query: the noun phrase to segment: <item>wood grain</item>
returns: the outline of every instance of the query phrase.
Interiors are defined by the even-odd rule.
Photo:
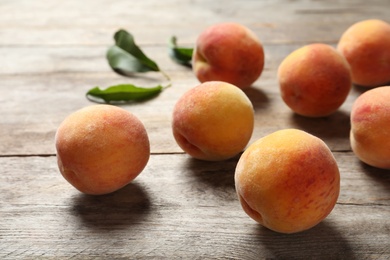
[[[55,154],[53,140],[57,127],[65,117],[76,110],[91,104],[85,97],[85,93],[91,88],[97,86],[104,88],[112,85],[130,82],[137,85],[150,86],[167,83],[163,76],[154,72],[140,75],[131,79],[120,77],[110,70],[104,57],[104,47],[94,51],[81,48],[78,52],[80,57],[72,57],[72,50],[67,49],[68,53],[62,48],[52,48],[46,51],[52,54],[41,52],[30,56],[30,60],[24,61],[20,74],[12,75],[11,71],[16,71],[17,65],[12,66],[9,72],[4,72],[2,79],[3,88],[0,88],[0,104],[3,114],[0,135],[3,144],[0,148],[0,154],[6,155],[21,154],[27,155],[32,154]],[[333,150],[349,150],[348,134],[349,130],[349,112],[355,98],[362,92],[358,89],[353,89],[343,107],[335,114],[329,117],[320,119],[309,119],[297,116],[285,105],[280,96],[276,72],[277,66],[288,53],[298,47],[298,45],[280,45],[276,46],[265,46],[268,56],[265,69],[260,78],[246,93],[253,103],[255,110],[255,130],[252,141],[276,130],[284,128],[299,128],[320,136],[324,139]],[[158,47],[151,49],[147,48],[151,56],[159,60],[162,68],[167,67],[167,73],[172,77],[172,87],[167,89],[156,98],[143,103],[131,104],[122,106],[137,115],[144,123],[147,129],[151,140],[153,153],[171,152],[180,152],[180,149],[173,140],[170,123],[173,106],[184,92],[199,84],[191,70],[173,63],[168,56],[166,48]],[[17,55],[5,59],[10,63]],[[50,56],[57,58],[57,54],[61,57],[51,60]],[[47,61],[43,62],[41,57],[46,57]],[[61,66],[70,70],[61,69],[56,71]],[[100,57],[89,61],[90,57]],[[64,62],[64,57],[68,57]]]
[[[277,79],[277,69],[281,61],[292,51],[307,43],[322,42],[335,46],[343,31],[356,21],[372,18],[388,20],[389,0],[355,0],[337,1],[291,0],[259,1],[249,0],[220,2],[207,0],[127,1],[90,0],[42,1],[2,0],[0,4],[0,200],[0,259],[360,259],[390,259],[390,176],[388,171],[376,169],[361,163],[351,151],[349,140],[349,115],[354,99],[366,90],[354,86],[343,106],[333,115],[325,118],[311,119],[298,116],[291,112],[281,99]],[[198,161],[190,158],[178,147],[173,138],[170,123],[173,106],[184,92],[199,84],[191,70],[174,63],[168,56],[168,40],[174,34],[182,45],[192,47],[198,35],[206,26],[223,21],[238,21],[252,29],[264,44],[266,60],[263,74],[246,93],[253,103],[255,110],[255,128],[251,142],[274,131],[285,128],[298,128],[314,134],[324,140],[334,154],[341,172],[341,193],[335,209],[322,223],[307,231],[290,235],[279,234],[262,227],[250,219],[242,210],[236,197],[234,185],[234,170],[239,156],[227,161],[215,163]],[[112,36],[120,27],[134,34],[137,43],[172,78],[172,87],[167,89],[156,98],[147,102],[121,105],[142,119],[149,134],[152,155],[143,173],[133,182],[118,192],[102,196],[89,196],[81,194],[63,179],[57,168],[54,143],[55,131],[62,120],[77,109],[93,104],[85,98],[86,91],[95,86],[105,87],[128,82],[145,87],[168,82],[160,73],[148,73],[125,79],[111,71],[105,58],[106,49],[113,44]]]
[[[389,230],[388,217],[390,213],[390,177],[384,171],[365,166],[356,160],[352,153],[335,153],[341,172],[341,193],[335,209],[327,219],[313,229],[293,235],[283,235],[268,230],[255,223],[241,210],[234,188],[234,170],[238,157],[222,163],[204,162],[192,159],[185,155],[153,155],[146,169],[132,184],[113,194],[101,196],[90,196],[79,193],[63,179],[57,168],[55,157],[0,158],[3,173],[0,177],[2,198],[0,255],[24,258],[65,258],[72,257],[86,259],[111,257],[116,258],[136,258],[141,257],[162,259],[196,258],[235,259],[284,258],[306,257],[327,259],[332,258],[364,259],[368,257],[377,258],[388,256],[390,244],[388,238]]]

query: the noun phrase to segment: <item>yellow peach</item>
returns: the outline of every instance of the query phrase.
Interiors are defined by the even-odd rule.
[[[358,22],[349,27],[343,34],[340,39],[337,48],[345,57],[351,66],[352,76],[352,81],[357,85],[369,87],[375,87],[390,83],[390,24],[384,21],[375,19],[371,19]]]
[[[240,158],[235,170],[235,183],[238,196],[243,209],[250,217],[262,225],[272,230],[282,233],[293,233],[306,230],[316,225],[329,215],[333,209],[338,198],[340,187],[340,174],[335,158],[325,143],[320,139],[303,131],[294,129],[285,129],[277,131],[258,140],[248,147]]]
[[[347,97],[352,86],[350,69],[349,65],[344,57],[336,51],[336,49],[329,45],[316,43],[304,46],[296,50],[290,54],[283,60],[278,69],[278,77],[280,86],[280,90],[283,101],[296,113],[308,117],[320,117],[327,116],[333,113],[343,104]]]
[[[390,90],[390,86],[384,86],[369,90],[359,96],[354,103],[351,110],[351,122],[350,141],[352,149],[356,156],[362,161],[372,166],[385,169],[390,169]]]
[[[93,105],[79,110],[71,114],[62,122],[57,130],[55,137],[55,142],[57,153],[58,168],[65,179],[77,189],[83,193],[96,195],[110,193],[119,189],[126,185],[139,175],[146,165],[149,159],[150,149],[148,136],[143,124],[136,116],[124,109],[115,106],[107,105]]]
[[[252,85],[261,75],[264,65],[264,52],[262,44],[257,37],[249,28],[237,23],[220,23],[209,27],[202,32],[197,39],[192,61],[193,65],[193,71],[200,82],[213,81],[225,81],[243,89]]]
[[[174,108],[172,123],[172,129],[174,137],[179,146],[186,152],[193,157],[198,159],[214,161],[224,160],[235,156],[245,148],[251,137],[254,125],[254,110],[251,102],[242,90],[231,84],[225,82],[214,81],[203,83],[187,91],[177,102]]]

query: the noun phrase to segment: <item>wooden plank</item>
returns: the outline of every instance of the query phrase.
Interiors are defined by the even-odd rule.
[[[67,115],[85,106],[94,104],[87,101],[84,95],[93,83],[94,79],[84,76],[78,79],[71,75],[62,78],[48,77],[49,82],[59,80],[54,84],[61,84],[62,92],[59,87],[52,89],[48,86],[41,86],[39,81],[35,87],[33,81],[29,81],[29,88],[15,88],[5,93],[2,97],[5,110],[0,131],[0,135],[3,145],[0,149],[0,153],[4,155],[17,154],[54,154],[54,135],[58,126]],[[356,94],[352,94],[346,104],[335,114],[327,118],[313,119],[297,116],[290,111],[283,102],[278,94],[277,85],[274,84],[268,88],[261,86],[250,89],[246,92],[254,104],[255,112],[255,126],[252,141],[272,132],[284,128],[299,128],[314,134],[324,139],[333,150],[349,150],[349,109]],[[170,123],[172,110],[175,103],[185,91],[198,84],[192,76],[175,80],[174,86],[164,92],[158,97],[145,103],[121,106],[135,114],[144,122],[151,140],[152,153],[171,152],[180,152],[172,137]],[[88,86],[87,81],[91,82]]]
[[[40,48],[32,48],[37,51],[27,55],[30,48],[14,48],[10,54],[2,50],[7,66],[0,73],[2,79],[0,90],[0,107],[2,111],[2,119],[0,131],[0,139],[2,143],[0,147],[0,154],[4,155],[23,154],[55,154],[53,142],[55,132],[58,126],[67,115],[85,106],[94,104],[85,98],[86,91],[95,86],[105,87],[122,83],[131,83],[143,86],[151,86],[167,83],[166,79],[159,73],[152,72],[132,78],[125,78],[117,75],[108,67],[104,54],[106,47],[88,48],[84,47],[72,48]],[[246,93],[252,101],[255,109],[255,128],[251,142],[274,131],[285,128],[296,128],[305,130],[316,135],[325,140],[332,150],[349,150],[349,114],[351,105],[357,96],[361,93],[361,89],[354,88],[347,100],[339,112],[327,118],[315,119],[306,118],[294,115],[281,99],[277,79],[277,67],[286,55],[301,45],[299,43],[290,45],[266,45],[266,66],[259,80]],[[171,77],[173,86],[154,99],[144,103],[121,106],[134,113],[144,122],[150,136],[153,153],[168,153],[181,152],[172,137],[170,122],[173,106],[183,93],[189,89],[199,84],[191,70],[176,64],[169,58],[166,47],[152,47],[146,49],[158,62]],[[11,63],[19,56],[29,56],[19,64]]]
[[[1,1],[0,6],[0,28],[1,32],[0,45],[98,45],[111,43],[111,34],[119,28],[124,28],[133,32],[139,38],[141,43],[152,44],[165,43],[171,35],[176,34],[186,42],[192,43],[199,32],[209,25],[223,21],[238,21],[252,28],[261,35],[265,42],[307,42],[315,41],[334,42],[345,29],[349,25],[361,19],[377,18],[388,19],[389,2],[385,0],[365,1],[312,1],[304,0],[287,2],[282,0],[272,1],[228,1],[222,6],[217,2],[204,0],[200,1],[188,1],[172,0],[161,3],[154,0],[136,1],[118,1],[114,2],[106,0],[94,1],[94,4],[72,0],[61,3],[43,0],[36,3],[25,1]]]
[[[24,1],[2,0],[0,4],[0,109],[1,113],[0,126],[0,259],[7,259],[237,259],[288,259],[292,258],[337,259],[390,259],[390,177],[387,171],[374,168],[361,163],[351,151],[349,143],[349,114],[353,101],[365,90],[353,88],[346,102],[337,113],[327,118],[311,119],[294,115],[281,100],[276,75],[278,66],[284,57],[297,48],[307,43],[322,42],[335,45],[341,34],[349,25],[360,20],[374,18],[388,20],[389,0],[314,1],[310,0],[284,1],[225,1],[223,5],[217,1],[200,0],[192,1],[173,0],[115,1],[104,0],[88,1]],[[167,54],[167,41],[173,35],[178,36],[180,44],[192,47],[198,34],[207,26],[222,21],[237,21],[253,29],[264,44],[266,55],[265,69],[262,76],[247,93],[255,108],[255,129],[251,142],[273,131],[291,127],[305,130],[323,139],[334,153],[341,172],[341,193],[336,207],[326,220],[308,231],[290,235],[279,234],[262,227],[250,219],[241,209],[234,190],[234,169],[239,156],[224,162],[205,162],[192,159],[177,146],[171,134],[170,122],[173,106],[183,93],[198,83],[191,71],[172,62]],[[146,169],[134,182],[118,192],[102,196],[87,196],[78,192],[63,179],[57,168],[54,145],[54,135],[57,127],[67,115],[80,108],[93,104],[84,97],[86,91],[97,84],[103,87],[126,82],[148,86],[167,82],[159,73],[152,73],[129,79],[122,78],[111,71],[104,57],[107,47],[113,43],[112,34],[120,28],[128,29],[135,37],[137,42],[172,78],[173,86],[154,99],[140,104],[129,104],[121,106],[134,113],[144,122],[150,138],[152,155]]]
[[[390,177],[385,171],[363,165],[350,153],[335,153],[341,172],[341,192],[338,203],[327,219],[314,228],[304,232],[290,235],[279,234],[264,228],[253,221],[242,211],[235,193],[233,176],[237,158],[218,163],[194,160],[185,155],[153,155],[144,171],[132,184],[113,194],[101,196],[89,196],[81,194],[66,182],[58,172],[55,157],[21,157],[1,158],[0,193],[2,197],[0,232],[0,255],[1,259],[29,258],[59,259],[72,257],[85,259],[100,258],[115,258],[212,259],[309,258],[324,259],[335,258],[362,259],[366,258],[383,259],[390,257],[390,224],[388,220],[390,216]]]

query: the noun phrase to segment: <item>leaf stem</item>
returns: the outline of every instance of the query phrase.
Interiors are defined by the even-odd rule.
[[[160,71],[168,81],[171,81],[171,79],[169,75],[167,73],[160,69]]]
[[[172,85],[171,81],[170,80],[169,84],[168,84],[165,86],[163,86],[163,90],[164,90],[171,87]]]

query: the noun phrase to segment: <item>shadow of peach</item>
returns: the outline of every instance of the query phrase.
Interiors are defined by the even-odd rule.
[[[389,82],[376,86],[366,86],[355,84],[353,84],[352,92],[356,92],[357,95],[363,94],[365,92],[372,89],[383,86],[390,86],[390,82]]]
[[[78,219],[83,227],[98,229],[112,229],[119,228],[124,226],[137,224],[143,222],[150,212],[151,208],[151,203],[148,195],[142,186],[136,183],[130,183],[130,184],[115,192],[110,194],[94,196],[94,195],[79,194],[72,198],[72,206],[69,213]]]
[[[260,250],[265,248],[270,258],[275,259],[357,259],[357,257],[348,242],[348,241],[336,227],[327,221],[325,220],[316,226],[308,230],[302,232],[291,234],[283,234],[272,231],[260,225],[257,225],[254,231],[255,237],[252,238],[251,244],[257,243]],[[257,252],[260,255],[265,253],[263,252]],[[256,251],[253,252],[255,257]]]
[[[344,139],[349,143],[350,121],[350,114],[343,111],[336,111],[335,113],[327,117],[315,118],[311,118],[302,116],[292,113],[291,117],[291,121],[292,125],[298,128],[314,135],[322,139],[333,139],[337,138],[340,139]]]
[[[235,185],[234,180],[235,169],[239,159],[242,153],[230,159],[222,161],[216,162],[204,161],[196,159],[189,158],[185,164],[186,170],[199,181],[203,184],[205,184],[214,188],[230,188],[234,189]]]
[[[270,103],[268,96],[261,90],[253,87],[251,87],[249,88],[244,90],[244,92],[250,100],[255,110],[261,109],[265,109]]]
[[[371,166],[359,160],[361,171],[364,173],[379,185],[383,186],[390,194],[390,170],[382,169]]]
[[[206,199],[214,198],[222,205],[233,203],[238,203],[238,200],[235,189],[235,184],[234,180],[235,168],[239,158],[239,156],[237,156],[228,160],[217,162],[213,162],[203,161],[191,158],[189,158],[183,162],[183,168],[185,172],[184,176],[191,184],[191,189],[197,192],[200,196],[205,196]]]

